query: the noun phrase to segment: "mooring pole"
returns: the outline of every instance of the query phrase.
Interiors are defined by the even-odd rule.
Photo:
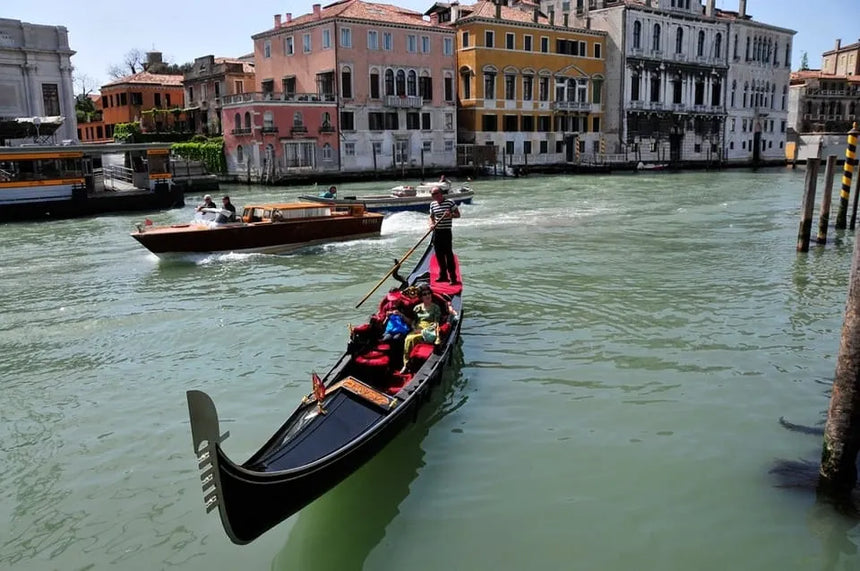
[[[858,195],[860,195],[860,176],[856,177],[855,192],[853,199],[852,213],[851,220],[849,225],[849,229],[853,231],[855,228],[856,217],[858,208]]]
[[[830,154],[827,158],[824,180],[825,184],[819,215],[819,226],[816,240],[818,244],[826,244],[826,240],[832,197],[833,179],[837,156]]]
[[[860,446],[860,269],[860,248],[854,247],[848,294],[837,363],[825,430],[820,471],[819,488],[837,496],[849,494],[857,483],[856,457]]]
[[[818,173],[820,160],[817,156],[813,161],[807,161],[807,168],[804,194],[802,203],[801,218],[798,234],[797,249],[798,252],[808,252],[811,230]]]
[[[853,174],[856,161],[856,147],[858,131],[856,121],[848,133],[847,146],[845,154],[846,158],[843,170],[842,185],[840,195],[840,203],[835,225],[835,229],[845,229],[846,225],[847,213]]]

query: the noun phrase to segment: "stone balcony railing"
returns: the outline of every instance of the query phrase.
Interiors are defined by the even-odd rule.
[[[229,105],[253,102],[266,102],[296,104],[319,103],[335,103],[337,99],[335,95],[330,93],[323,94],[315,93],[294,93],[272,92],[248,92],[246,93],[228,95],[223,98],[224,105]]]
[[[571,111],[592,111],[592,104],[588,102],[558,100],[551,103],[554,110]]]
[[[423,107],[423,97],[419,96],[405,96],[391,95],[385,97],[384,104],[386,107],[403,108],[419,108]]]

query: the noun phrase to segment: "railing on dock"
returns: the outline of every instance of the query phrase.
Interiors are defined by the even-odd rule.
[[[104,182],[105,188],[110,188],[113,190],[127,190],[135,188],[134,183],[134,173],[132,169],[121,165],[105,165],[103,169]]]

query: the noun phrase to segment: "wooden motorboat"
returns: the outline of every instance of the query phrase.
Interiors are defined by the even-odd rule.
[[[424,183],[415,186],[403,185],[394,187],[386,194],[353,195],[336,198],[326,198],[314,195],[299,195],[300,200],[345,206],[356,204],[363,204],[368,211],[381,212],[412,211],[428,212],[432,198],[430,193],[432,189],[437,187],[441,189],[447,198],[458,204],[470,204],[474,196],[472,187],[453,185],[449,182],[441,182],[439,183]]]
[[[166,226],[141,225],[131,236],[152,252],[161,257],[200,253],[237,252],[280,253],[319,243],[379,236],[383,215],[366,211],[361,204],[344,206],[302,203],[265,203],[246,205],[240,221],[222,224],[204,221]]]
[[[242,464],[236,464],[226,456],[221,446],[228,433],[221,434],[216,409],[210,397],[203,392],[194,390],[187,392],[194,450],[198,457],[207,511],[218,510],[224,529],[231,540],[239,545],[248,543],[300,510],[332,488],[374,456],[414,418],[418,408],[428,397],[432,386],[438,382],[452,355],[459,336],[462,316],[461,286],[428,281],[438,272],[431,246],[408,277],[386,294],[376,313],[365,323],[352,329],[346,351],[326,375],[314,383],[314,391],[301,401],[286,421],[261,448]],[[395,298],[404,304],[417,303],[416,283],[431,283],[435,301],[444,312],[437,342],[418,342],[404,362],[402,344],[381,342],[385,309]]]

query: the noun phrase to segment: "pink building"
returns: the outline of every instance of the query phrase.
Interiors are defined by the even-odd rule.
[[[389,5],[347,0],[327,6],[313,5],[313,12],[297,17],[275,15],[273,28],[253,36],[255,48],[256,92],[228,98],[224,108],[226,149],[230,171],[272,173],[274,179],[300,170],[327,171],[380,170],[421,165],[443,168],[455,165],[456,113],[454,29],[420,13]]]

